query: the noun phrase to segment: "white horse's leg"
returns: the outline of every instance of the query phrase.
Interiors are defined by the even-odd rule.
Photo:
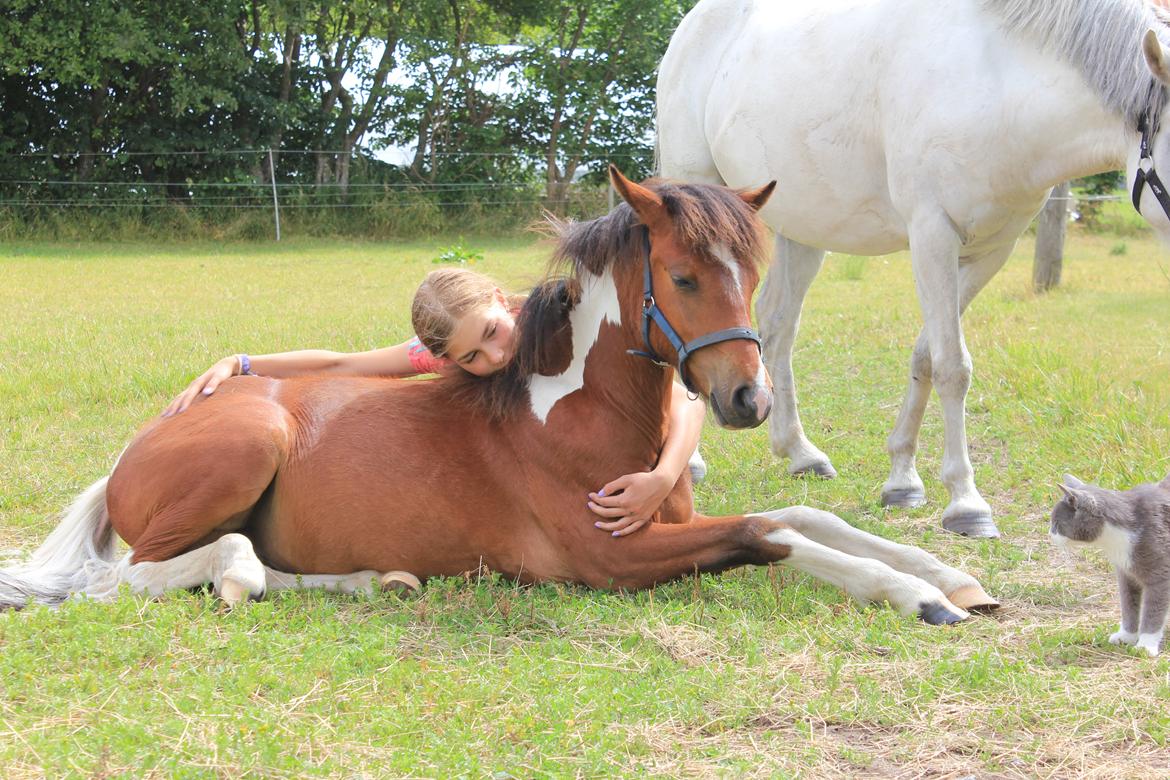
[[[952,500],[943,512],[942,524],[945,529],[968,536],[994,537],[1000,535],[993,521],[990,507],[977,490],[968,454],[965,427],[965,400],[972,374],[972,363],[963,338],[960,319],[959,270],[959,239],[948,218],[943,213],[917,217],[912,223],[910,231],[911,259],[930,352],[932,379],[941,401],[945,437],[942,478]]]
[[[920,506],[926,502],[925,490],[916,468],[916,456],[921,425],[932,386],[932,368],[927,334],[924,327],[920,332],[913,349],[910,364],[910,378],[905,398],[896,422],[887,443],[887,447],[891,460],[891,473],[882,490],[882,505],[910,508]],[[1014,247],[1014,243],[981,256],[969,259],[959,266],[959,306],[961,315],[973,299],[1002,267]]]
[[[887,602],[902,615],[916,615],[931,624],[955,623],[968,618],[968,613],[948,600],[940,589],[919,577],[898,571],[884,562],[872,558],[855,556],[822,544],[807,537],[792,527],[785,527],[769,532],[764,538],[768,543],[788,546],[789,554],[780,561],[841,588],[852,597],[863,602]]]
[[[758,514],[787,524],[809,539],[849,555],[877,560],[900,572],[920,578],[941,590],[953,604],[963,609],[998,607],[998,602],[988,595],[973,576],[945,564],[926,551],[910,545],[899,544],[856,528],[832,513],[803,506],[796,506]]]
[[[127,567],[124,579],[134,592],[157,596],[168,590],[192,588],[211,582],[216,593],[231,607],[248,598],[259,598],[265,593],[265,579],[264,568],[255,553],[250,540],[241,534],[225,534],[213,543],[164,561],[132,564]]]
[[[772,449],[778,456],[790,458],[789,471],[795,474],[810,473],[829,478],[836,476],[836,472],[827,456],[807,439],[803,430],[798,411],[795,383],[792,368],[792,352],[805,296],[824,259],[824,251],[795,242],[777,235],[775,256],[757,301],[757,315],[763,340],[763,356],[774,385],[774,406],[769,421]]]

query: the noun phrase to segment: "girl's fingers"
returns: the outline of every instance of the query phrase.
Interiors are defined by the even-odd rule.
[[[630,483],[630,475],[623,475],[604,485],[600,492],[602,496],[607,496],[627,488]]]
[[[619,508],[612,508],[601,506],[590,500],[586,506],[594,513],[603,517],[613,518],[622,517],[627,514],[625,509]]]
[[[592,502],[604,507],[613,508],[624,508],[625,495],[616,496],[604,495],[600,493],[591,493],[587,495]]]
[[[638,530],[646,524],[649,520],[649,518],[642,518],[635,521],[625,528],[613,532],[613,536],[618,537],[626,536]]]

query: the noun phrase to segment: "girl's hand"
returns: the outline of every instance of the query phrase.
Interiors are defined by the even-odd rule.
[[[632,533],[648,523],[674,486],[674,482],[660,470],[625,475],[607,484],[598,492],[589,494],[588,508],[598,515],[612,521],[595,523],[595,527],[612,532],[612,536],[619,537]]]
[[[232,355],[219,360],[206,371],[190,383],[188,387],[169,404],[162,414],[164,418],[185,411],[198,395],[211,395],[224,380],[235,375],[239,365],[237,356]]]

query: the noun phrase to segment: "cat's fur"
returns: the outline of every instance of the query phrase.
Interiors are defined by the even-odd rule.
[[[1052,511],[1050,534],[1055,545],[1071,547],[1093,547],[1101,550],[1117,571],[1121,609],[1120,629],[1109,638],[1110,643],[1135,645],[1154,657],[1158,653],[1170,604],[1170,474],[1159,483],[1143,484],[1126,491],[1116,491],[1085,484],[1071,475],[1065,475],[1061,489],[1065,495]]]

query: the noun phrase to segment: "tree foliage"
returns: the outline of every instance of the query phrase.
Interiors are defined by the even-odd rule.
[[[567,184],[585,174],[597,175],[611,159],[635,176],[649,173],[653,155],[653,89],[655,68],[690,0],[646,3],[624,0],[345,0],[57,0],[3,0],[0,4],[0,185],[8,198],[106,197],[135,191],[177,200],[199,198],[201,185],[268,182],[270,148],[279,181],[332,185],[344,196],[353,181],[431,184],[462,181],[526,183],[541,188],[552,207],[563,201]],[[403,165],[381,164],[375,152],[393,145],[410,151]]]

